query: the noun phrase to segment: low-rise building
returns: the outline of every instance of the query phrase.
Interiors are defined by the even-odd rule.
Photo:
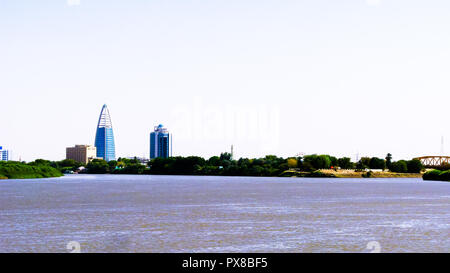
[[[81,163],[86,164],[97,157],[97,150],[95,146],[89,145],[75,145],[74,147],[70,147],[66,148],[66,159],[71,159]]]

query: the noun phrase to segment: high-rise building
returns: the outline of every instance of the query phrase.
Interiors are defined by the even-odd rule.
[[[70,147],[66,148],[66,159],[71,159],[81,163],[86,164],[93,159],[97,157],[97,148],[91,145],[75,145],[75,147]]]
[[[102,108],[99,119],[96,134],[95,142],[95,146],[97,150],[97,157],[103,159],[107,161],[115,160],[115,145],[112,124],[110,114],[106,104]]]
[[[172,148],[172,144],[171,137],[167,129],[163,127],[162,123],[158,126],[154,126],[154,132],[150,132],[150,158],[152,159],[160,157],[163,158],[167,158],[171,156]]]
[[[0,146],[0,161],[8,161],[9,159],[9,151],[7,150],[3,150],[3,148],[4,147]]]

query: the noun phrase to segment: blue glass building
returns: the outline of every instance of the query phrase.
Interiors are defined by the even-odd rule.
[[[102,108],[99,119],[96,134],[95,142],[95,146],[97,149],[97,157],[100,157],[107,161],[115,160],[115,146],[114,137],[111,119],[109,111],[105,103]]]
[[[9,159],[9,151],[7,150],[3,150],[3,148],[4,147],[0,146],[0,161],[8,161]]]
[[[154,128],[154,132],[150,132],[150,159],[158,158],[159,157],[163,158],[167,158],[171,156],[172,148],[171,136],[170,135],[166,128],[165,129],[161,123],[159,126],[155,126]]]

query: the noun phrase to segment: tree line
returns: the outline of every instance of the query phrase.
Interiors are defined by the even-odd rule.
[[[369,169],[380,169],[398,173],[420,173],[424,168],[419,160],[401,160],[394,162],[390,153],[383,159],[375,157],[363,157],[358,162],[354,162],[348,157],[339,158],[328,155],[308,155],[300,157],[293,157],[285,158],[269,155],[262,158],[241,158],[235,161],[229,153],[223,153],[206,159],[197,156],[161,158],[154,159],[143,165],[137,158],[132,159],[122,158],[107,162],[103,160],[95,159],[86,165],[70,159],[58,161],[51,161],[39,159],[29,163],[19,162],[1,162],[0,169],[0,177],[17,178],[51,177],[74,171],[95,174],[150,174],[173,175],[211,175],[234,176],[282,176],[286,171],[291,170],[302,172],[306,172],[320,176],[318,170],[329,169],[352,169],[363,172]]]
[[[120,158],[116,161],[107,161],[95,159],[86,165],[86,172],[94,174],[110,173],[113,174],[146,174],[189,175],[212,175],[235,176],[279,176],[288,170],[296,170],[302,172],[313,172],[324,169],[354,169],[357,171],[364,171],[368,169],[380,169],[398,173],[419,173],[423,170],[423,166],[419,160],[401,160],[394,162],[392,160],[392,155],[388,154],[385,159],[374,157],[363,157],[356,163],[347,157],[338,158],[330,155],[309,155],[301,157],[296,157],[284,158],[273,155],[253,159],[243,158],[237,160],[233,160],[230,153],[223,153],[219,156],[214,156],[208,159],[196,156],[161,158],[157,158],[150,161],[145,165],[140,163],[138,159],[130,159]],[[61,168],[67,168],[68,160],[57,163]],[[79,165],[74,165],[73,169]]]

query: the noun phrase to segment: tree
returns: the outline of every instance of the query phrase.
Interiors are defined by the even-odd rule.
[[[93,174],[102,174],[109,173],[109,166],[107,161],[100,159],[95,159],[93,160],[87,164],[86,169],[87,167],[87,172]]]
[[[337,158],[333,156],[329,156],[331,166],[336,167],[338,166],[338,160]]]
[[[310,168],[313,170],[324,169],[329,169],[331,166],[331,160],[329,156],[327,155],[309,155],[304,157],[303,164],[305,168],[305,169]]]
[[[422,169],[423,171],[423,166],[420,160],[416,159],[412,160],[407,162],[407,168],[409,173],[421,173]]]
[[[388,153],[385,159],[386,159],[386,165],[389,170],[391,168],[392,160],[392,154]]]
[[[374,157],[370,159],[369,166],[370,169],[382,169],[382,170],[386,169],[386,161],[384,159],[376,158],[378,157]]]
[[[221,158],[217,156],[213,156],[209,158],[207,162],[209,164],[207,165],[216,166],[220,166],[221,159],[219,159]]]
[[[357,162],[356,167],[356,171],[362,171],[368,168],[366,165],[365,166],[362,160],[361,160]]]
[[[363,165],[365,169],[368,168],[370,168],[370,164],[371,158],[367,157],[362,157],[360,160],[360,161]]]
[[[118,166],[118,162],[114,160],[112,160],[108,162],[109,168],[109,170],[113,170]]]
[[[297,159],[293,158],[289,158],[288,160],[287,158],[287,164],[289,168],[297,168],[298,164],[298,163]]]
[[[31,162],[27,165],[37,166],[42,165],[51,165],[51,162],[48,160],[41,159],[37,159],[33,162]]]
[[[354,164],[352,163],[350,158],[346,157],[342,158],[339,158],[338,161],[338,166],[343,169],[352,169],[354,166]]]
[[[110,170],[115,173],[124,174],[142,174],[146,168],[145,165],[143,165],[139,163],[129,163],[131,164],[127,164],[125,168],[121,169],[114,170]]]
[[[391,163],[391,166],[390,171],[400,173],[407,173],[408,171],[407,161],[401,160],[393,163]]]
[[[232,158],[231,153],[225,152],[226,153],[221,153],[220,158],[220,160],[231,160]]]

